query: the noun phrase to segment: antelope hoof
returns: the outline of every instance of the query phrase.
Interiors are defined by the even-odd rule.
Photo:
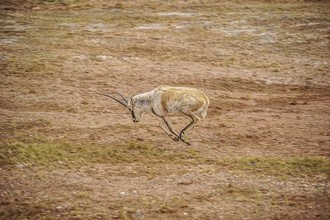
[[[180,140],[184,143],[188,145],[191,145],[190,142],[185,140],[186,139],[180,138]]]
[[[184,143],[190,146],[191,145],[190,142],[185,140],[181,139],[183,143]]]
[[[173,140],[177,142],[181,140],[179,137],[174,137]]]

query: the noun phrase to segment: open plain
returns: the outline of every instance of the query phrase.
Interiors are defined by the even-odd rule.
[[[2,0],[0,6],[0,166],[0,219],[330,219],[330,65],[329,48],[330,4],[325,1],[217,1],[213,0],[195,1],[154,1],[150,0],[126,1],[86,0],[22,1]],[[127,110],[110,99],[97,95],[96,92],[111,93],[118,91],[128,96],[151,90],[161,85],[188,86],[200,89],[211,98],[208,115],[189,135],[191,146],[171,140],[159,126],[158,118],[146,114],[142,122],[134,124]],[[187,118],[176,116],[171,119],[177,130],[190,122]]]

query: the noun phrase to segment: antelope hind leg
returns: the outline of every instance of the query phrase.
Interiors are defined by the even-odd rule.
[[[189,114],[189,116],[192,120],[180,133],[180,139],[183,140],[187,133],[196,126],[197,122],[201,120],[197,115],[193,114],[190,116]]]
[[[171,123],[167,117],[162,117],[163,121],[160,124],[160,125],[171,138],[175,141],[180,141],[180,140],[186,144],[189,145],[191,144],[179,136],[173,127],[172,123]],[[173,136],[174,134],[174,138]]]

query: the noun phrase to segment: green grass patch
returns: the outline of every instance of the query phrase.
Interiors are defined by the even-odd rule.
[[[43,141],[45,142],[33,143],[26,143],[18,142],[2,145],[0,149],[0,165],[13,165],[18,164],[35,165],[39,165],[43,166],[48,165],[64,166],[81,165],[89,163],[110,163],[114,164],[140,162],[141,163],[160,163],[164,162],[189,163],[195,159],[199,159],[199,155],[195,151],[187,150],[173,151],[161,149],[144,143],[131,142],[116,146],[86,145],[76,145],[65,143],[55,143]]]
[[[31,203],[33,204],[21,202],[23,203],[18,205],[8,204],[1,204],[4,206],[0,208],[0,219],[46,219],[54,219],[52,211],[49,206],[41,204]]]
[[[222,170],[237,170],[280,177],[304,177],[320,175],[330,176],[330,159],[327,157],[288,157],[284,158],[272,157],[249,157],[231,158],[216,160],[206,158],[198,151],[190,148],[173,150],[169,149],[162,149],[146,143],[134,142],[130,142],[115,146],[113,145],[108,146],[96,145],[77,145],[65,143],[54,143],[45,141],[36,143],[28,143],[16,142],[4,145],[0,149],[0,165],[16,165],[21,164],[25,165],[50,166],[79,166],[91,163],[109,163],[113,164],[134,163],[150,164],[173,163],[185,165],[189,165],[212,164]]]
[[[275,176],[282,177],[286,177],[290,176],[297,177],[323,175],[330,176],[330,159],[326,157],[289,157],[285,158],[269,157],[243,157],[241,158],[228,159],[222,160],[217,162],[217,165],[228,167],[230,169],[247,171],[251,171],[254,173],[258,173]]]

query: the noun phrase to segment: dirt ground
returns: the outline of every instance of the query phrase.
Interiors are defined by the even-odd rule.
[[[64,0],[60,1],[4,1],[0,5],[0,63],[1,67],[0,94],[0,176],[0,219],[330,219],[330,199],[329,190],[330,168],[330,64],[329,50],[330,6],[326,1],[151,1]],[[152,90],[161,85],[186,86],[202,89],[210,98],[209,114],[189,134],[191,146],[171,140],[160,127],[157,117],[147,114],[139,124],[133,124],[128,111],[110,99],[97,95],[96,92],[112,93],[118,91],[128,96]],[[176,116],[170,119],[178,130],[190,122],[186,117]]]

